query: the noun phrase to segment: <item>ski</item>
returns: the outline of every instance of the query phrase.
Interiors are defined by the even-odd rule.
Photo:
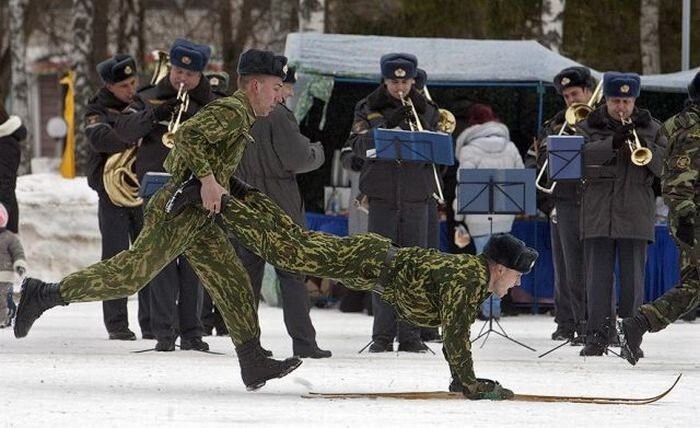
[[[600,404],[635,405],[641,405],[653,403],[661,399],[671,392],[678,383],[682,375],[681,372],[670,387],[661,393],[655,396],[643,398],[611,397],[575,396],[542,395],[516,394],[510,401],[545,402],[558,402]],[[442,400],[455,399],[464,400],[464,396],[460,393],[456,392],[436,391],[426,391],[424,392],[390,392],[368,393],[316,393],[312,392],[301,397],[307,398],[344,399],[356,399],[360,398],[369,399],[389,398],[394,399],[417,400],[423,400],[438,399]]]

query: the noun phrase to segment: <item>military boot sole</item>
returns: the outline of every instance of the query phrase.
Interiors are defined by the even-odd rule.
[[[274,379],[281,378],[287,375],[298,368],[302,364],[302,360],[297,358],[289,358],[283,361],[291,363],[285,370],[274,375],[266,376],[261,379],[246,385],[246,389],[249,391],[254,391],[264,386],[268,380]]]

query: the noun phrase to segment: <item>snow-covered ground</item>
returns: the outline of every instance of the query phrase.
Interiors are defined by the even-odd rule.
[[[191,351],[131,353],[154,346],[154,341],[116,342],[107,340],[101,321],[101,304],[86,303],[53,309],[42,316],[26,339],[16,340],[10,330],[0,330],[0,426],[154,426],[161,423],[170,426],[431,426],[513,426],[682,427],[697,426],[700,389],[698,324],[677,323],[661,334],[649,335],[643,347],[647,356],[635,368],[616,357],[581,358],[577,354],[580,348],[567,346],[540,360],[537,355],[556,344],[547,338],[553,328],[551,317],[524,315],[502,319],[502,325],[511,336],[539,350],[534,353],[492,334],[483,348],[474,347],[477,375],[492,378],[521,393],[646,397],[668,388],[677,374],[683,371],[684,377],[672,393],[655,404],[640,406],[498,402],[363,400],[313,400],[300,398],[306,391],[337,392],[432,390],[447,389],[448,369],[437,344],[430,344],[436,354],[358,354],[358,350],[367,342],[372,318],[359,314],[344,314],[332,309],[311,311],[321,345],[335,352],[330,360],[305,360],[301,367],[285,378],[270,382],[258,392],[245,392],[230,341],[224,337],[206,338],[213,350],[226,353],[225,357]],[[281,310],[263,306],[260,311],[263,344],[280,356],[288,356],[292,345],[284,330]],[[136,303],[132,300],[130,306],[131,326],[136,326]]]
[[[474,354],[477,376],[496,379],[518,393],[646,397],[666,389],[681,371],[685,375],[672,394],[654,404],[642,406],[619,406],[506,402],[359,400],[313,400],[300,398],[307,391],[331,392],[445,390],[450,379],[439,345],[430,344],[436,354],[357,354],[370,338],[371,318],[364,315],[314,309],[312,313],[320,345],[335,352],[332,359],[307,361],[286,378],[270,382],[258,392],[245,392],[230,340],[222,337],[207,338],[213,350],[226,353],[222,356],[189,351],[132,353],[155,345],[153,341],[117,342],[106,340],[100,303],[83,303],[52,309],[39,320],[27,338],[15,340],[10,329],[0,330],[0,426],[153,426],[161,423],[170,426],[392,426],[512,426],[683,427],[698,426],[700,387],[700,342],[699,323],[678,323],[658,334],[648,335],[643,346],[647,357],[634,368],[618,357],[579,358],[577,348],[567,346],[540,360],[536,356],[557,344],[548,339],[554,325],[550,317],[522,315],[503,319],[502,325],[512,337],[538,349],[534,353],[493,334],[482,349],[475,345]],[[29,255],[30,274],[53,280],[100,258],[96,213],[96,198],[83,179],[64,180],[55,175],[39,174],[19,178],[18,194],[21,210],[22,239]],[[263,306],[260,311],[263,344],[281,357],[289,355],[292,346],[283,326],[281,310]],[[131,327],[136,327],[136,302],[130,302]]]

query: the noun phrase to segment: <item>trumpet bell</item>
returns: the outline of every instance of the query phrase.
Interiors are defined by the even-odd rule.
[[[638,166],[644,166],[648,164],[652,159],[653,155],[650,149],[645,147],[641,147],[634,150],[631,155],[631,162]]]
[[[169,149],[173,148],[175,144],[174,132],[166,132],[162,137],[162,144]]]

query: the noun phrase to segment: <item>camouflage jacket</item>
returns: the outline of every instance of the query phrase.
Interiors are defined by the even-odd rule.
[[[435,250],[412,247],[400,248],[395,258],[388,285],[381,297],[393,306],[400,317],[418,325],[435,327],[442,326],[443,332],[443,352],[452,372],[457,375],[463,384],[467,385],[476,382],[471,352],[470,327],[474,322],[480,304],[488,295],[489,270],[485,257],[460,254],[446,254]]]
[[[164,164],[166,171],[172,174],[174,183],[181,183],[193,173],[198,179],[213,173],[219,184],[229,190],[229,180],[239,163],[247,144],[253,141],[250,130],[255,120],[255,114],[243,91],[237,91],[231,96],[217,99],[203,108],[194,116],[182,124],[175,136],[175,144]]]
[[[694,225],[694,248],[698,248],[700,240],[700,213],[698,209],[698,203],[700,199],[700,106],[693,104],[664,123],[662,132],[668,137],[668,142],[662,176],[662,192],[665,203],[669,206],[669,224],[675,236],[679,219],[684,217],[689,219]]]

